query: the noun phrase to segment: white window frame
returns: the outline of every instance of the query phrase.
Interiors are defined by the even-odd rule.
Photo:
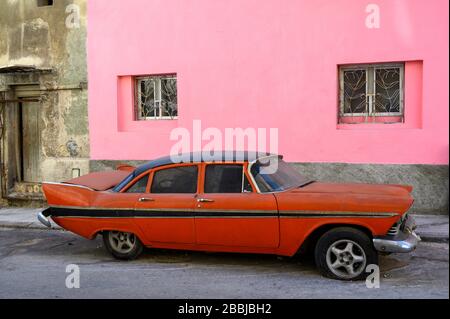
[[[380,63],[378,64],[363,64],[344,66],[339,66],[339,93],[340,99],[339,116],[342,117],[371,117],[369,116],[378,117],[404,117],[404,63]],[[399,100],[399,112],[374,112],[374,108],[376,92],[376,69],[387,69],[389,68],[399,68],[400,72],[399,87],[400,85]],[[366,76],[366,109],[369,112],[359,113],[344,113],[345,108],[344,99],[344,72],[351,70],[365,70]],[[370,81],[373,85],[372,90],[373,93],[368,93],[370,88]],[[371,72],[372,79],[369,78],[369,72]]]
[[[176,82],[178,77],[175,74],[171,75],[155,75],[143,76],[135,77],[135,98],[136,120],[176,120],[178,117],[178,102],[177,105],[177,116],[162,116],[162,112],[161,85],[161,79],[175,79]],[[154,84],[154,90],[155,94],[160,97],[158,99],[154,98],[155,108],[158,108],[158,116],[142,116],[142,106],[140,98],[141,94],[141,82],[148,80],[153,80]],[[156,92],[158,88],[158,93]]]

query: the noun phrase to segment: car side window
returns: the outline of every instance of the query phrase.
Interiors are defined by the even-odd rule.
[[[191,166],[182,166],[159,170],[154,173],[153,179],[151,187],[151,193],[196,193],[197,189],[198,169],[196,165]]]
[[[148,182],[149,174],[146,174],[138,180],[130,187],[125,191],[128,193],[145,193],[146,191],[146,187]]]
[[[243,174],[243,166],[235,164],[211,164],[206,166],[204,193],[241,193],[244,189],[248,191],[252,191],[250,184],[243,179],[244,175]]]

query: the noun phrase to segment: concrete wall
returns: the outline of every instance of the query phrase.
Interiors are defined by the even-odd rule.
[[[449,214],[449,169],[448,165],[401,165],[361,164],[331,163],[296,163],[295,165],[300,172],[314,180],[336,182],[355,182],[368,183],[391,184],[404,184],[413,186],[413,190],[412,194],[415,200],[410,212],[425,214],[431,213],[436,214]]]
[[[9,72],[0,74],[0,98],[14,97],[14,87],[18,85],[35,84],[39,87],[40,129],[40,150],[41,158],[39,169],[43,181],[59,181],[71,178],[73,168],[81,168],[81,175],[89,172],[89,144],[87,110],[87,76],[86,53],[86,0],[55,0],[53,6],[38,7],[35,0],[1,0],[0,21],[0,70],[7,67],[28,66],[31,72],[17,72],[13,69]],[[2,141],[2,156],[9,152],[4,137]],[[12,163],[3,158],[2,160],[6,174]],[[14,107],[14,103],[2,103],[5,112]],[[8,130],[8,123],[4,123],[4,129]],[[8,194],[2,194],[3,198]]]

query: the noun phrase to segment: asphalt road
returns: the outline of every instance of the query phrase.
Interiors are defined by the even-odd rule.
[[[438,243],[421,243],[417,250],[410,254],[399,254],[381,257],[381,279],[380,288],[367,288],[364,282],[343,282],[320,277],[310,256],[299,256],[288,258],[260,255],[189,252],[149,249],[137,260],[129,262],[116,261],[104,250],[101,238],[89,241],[65,231],[0,228],[0,298],[222,298],[386,298],[390,299],[407,298],[449,298],[449,257],[448,244]],[[66,288],[66,266],[70,264],[77,264],[80,270],[80,288]]]

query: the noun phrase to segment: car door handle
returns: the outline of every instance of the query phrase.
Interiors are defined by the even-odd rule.
[[[140,202],[147,202],[154,201],[154,199],[150,198],[142,197],[137,200]]]
[[[199,198],[198,197],[197,202],[214,202],[214,200],[210,199],[203,198]]]

